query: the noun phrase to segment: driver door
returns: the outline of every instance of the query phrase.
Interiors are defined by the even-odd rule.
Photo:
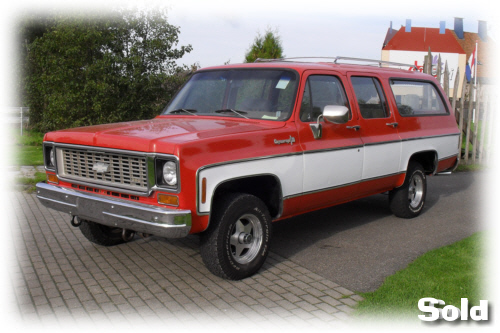
[[[346,94],[344,78],[335,72],[311,71],[303,79],[302,85],[303,89],[299,97],[301,101],[300,112],[297,116],[296,121],[301,147],[304,153],[303,199],[300,203],[305,211],[329,206],[338,203],[348,201],[356,196],[358,184],[361,179],[363,167],[363,143],[359,134],[357,116],[350,111],[347,123],[341,124],[335,124],[321,120],[322,132],[321,138],[315,140],[310,124],[315,124],[327,105],[335,105],[346,106],[349,110],[353,109]]]

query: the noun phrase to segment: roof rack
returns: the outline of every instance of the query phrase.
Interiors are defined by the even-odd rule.
[[[334,61],[324,61],[329,62],[336,64],[340,61],[352,61],[369,63],[369,65],[378,64],[379,67],[382,67],[382,65],[393,66],[398,66],[411,67],[415,70],[419,69],[413,64],[408,64],[386,61],[378,60],[361,58],[345,57],[339,56],[334,57],[296,57],[273,59],[266,59],[258,58],[253,62],[281,62],[294,61],[304,59],[329,59]]]

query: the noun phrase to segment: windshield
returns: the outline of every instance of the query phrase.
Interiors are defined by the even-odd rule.
[[[286,120],[291,115],[294,104],[297,87],[297,76],[294,72],[287,70],[269,70],[263,69],[243,70],[233,69],[202,72],[196,73],[178,93],[161,114],[206,115],[213,115],[239,117],[253,119]]]

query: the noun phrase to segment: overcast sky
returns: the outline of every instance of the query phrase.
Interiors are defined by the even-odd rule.
[[[53,8],[80,8],[84,11],[102,9],[106,6],[130,4],[148,5],[159,4],[169,7],[169,22],[181,28],[180,45],[192,44],[194,50],[182,59],[181,63],[189,64],[198,63],[203,67],[222,64],[228,61],[235,63],[242,62],[246,53],[258,32],[264,33],[267,28],[276,29],[281,37],[285,55],[289,57],[302,56],[347,56],[380,59],[382,44],[391,21],[394,28],[398,29],[405,24],[406,19],[412,19],[412,26],[439,27],[439,21],[446,21],[446,27],[453,29],[454,16],[464,18],[464,31],[477,32],[477,20],[486,20],[490,29],[496,25],[495,12],[492,5],[483,0],[469,1],[456,0],[452,1],[414,1],[318,0],[252,0],[240,1],[212,0],[208,1],[196,0],[155,0],[149,1],[85,0],[63,1],[59,0],[47,1],[20,0],[18,1],[3,1],[2,7],[7,7],[1,15],[10,20],[29,10],[49,10]]]
[[[262,33],[268,28],[277,29],[281,37],[285,55],[289,57],[304,56],[345,56],[380,59],[382,44],[391,21],[394,28],[399,29],[408,19],[412,19],[412,26],[439,28],[439,21],[446,21],[446,28],[453,29],[454,17],[464,17],[464,31],[477,32],[478,20],[486,20],[492,28],[495,24],[491,8],[485,7],[485,1],[475,1],[476,8],[471,8],[471,1],[379,1],[334,1],[330,0],[276,1],[240,1],[170,1],[170,22],[181,28],[181,43],[193,45],[193,51],[182,59],[184,63],[199,62],[202,67],[222,64],[228,60],[232,63],[242,62],[246,53],[258,32]],[[433,7],[427,10],[418,6],[429,2]]]

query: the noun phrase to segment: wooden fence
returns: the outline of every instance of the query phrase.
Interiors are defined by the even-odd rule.
[[[441,60],[439,56],[435,75],[438,81],[442,82],[442,86],[449,99],[456,116],[457,124],[460,130],[460,142],[462,142],[462,148],[460,164],[486,164],[492,156],[493,152],[493,135],[494,129],[493,125],[496,121],[495,102],[495,95],[491,86],[487,85],[479,85],[475,86],[472,79],[468,83],[465,75],[459,92],[460,74],[458,68],[455,77],[452,96],[450,96],[449,77],[449,70],[446,62],[443,70],[441,66]],[[430,49],[428,54],[425,58],[423,72],[432,75],[432,55]]]
[[[0,117],[1,121],[5,124],[12,124],[14,128],[18,127],[21,137],[23,134],[23,129],[25,129],[29,123],[29,107],[11,107],[0,110]]]

